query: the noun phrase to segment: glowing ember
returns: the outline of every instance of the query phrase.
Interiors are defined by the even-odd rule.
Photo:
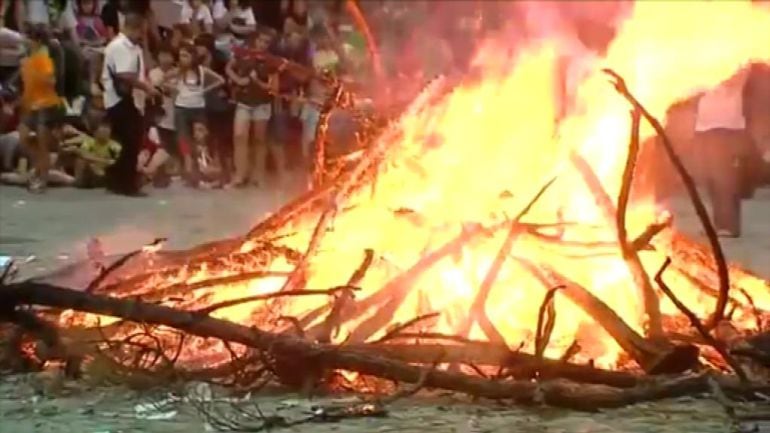
[[[537,233],[521,231],[490,287],[483,311],[508,345],[533,352],[534,331],[540,305],[548,288],[515,258],[552,268],[591,291],[635,330],[644,335],[646,325],[642,299],[618,250],[614,221],[609,221],[572,162],[576,154],[588,162],[610,197],[617,197],[626,154],[630,123],[627,103],[616,94],[600,69],[608,66],[624,76],[628,85],[655,116],[663,116],[669,105],[717,85],[752,60],[770,60],[770,13],[755,8],[748,2],[727,2],[638,2],[603,58],[586,55],[580,59],[588,74],[581,80],[566,116],[556,122],[559,101],[554,84],[564,44],[554,38],[528,44],[511,57],[503,39],[485,41],[474,61],[484,78],[459,86],[437,102],[418,110],[399,122],[399,137],[380,144],[388,148],[379,166],[375,188],[362,187],[339,202],[331,224],[307,264],[305,289],[323,289],[344,285],[361,260],[364,248],[373,249],[376,257],[359,286],[356,302],[341,313],[345,319],[332,341],[371,341],[387,333],[388,327],[430,312],[440,313],[436,319],[419,324],[416,329],[480,339],[493,339],[476,318],[469,319],[471,308],[506,237],[506,230],[490,230],[490,234],[471,235],[481,227],[502,227],[528,203],[543,184],[554,175],[557,179],[522,222],[541,225]],[[559,293],[555,300],[558,317],[545,356],[559,358],[575,339],[582,346],[578,359],[594,359],[598,365],[616,367],[622,350],[588,314]],[[215,316],[261,326],[270,326],[279,315],[303,318],[318,308],[330,308],[328,297],[297,297],[235,306],[217,311]],[[210,294],[209,303],[279,291],[287,277],[276,276],[243,283],[197,289]],[[707,295],[680,271],[671,270],[666,279],[681,298],[698,316],[706,317],[713,311],[715,296]],[[305,252],[321,213],[307,212],[270,236],[283,235],[276,243]],[[629,238],[634,239],[660,216],[653,204],[637,198],[628,213]],[[732,284],[745,288],[759,310],[770,310],[770,292],[762,281],[751,287],[735,273]],[[180,275],[165,284],[236,274],[254,269],[235,263],[228,272],[204,270],[193,275]],[[670,251],[659,248],[639,252],[648,274],[653,275]],[[753,315],[738,293],[732,294],[741,301],[732,319],[744,330],[753,327]],[[278,257],[269,264],[270,271],[291,272],[294,265]],[[317,331],[326,311],[309,319],[306,328]],[[679,314],[668,301],[661,302],[663,316]],[[241,253],[259,250],[256,240],[242,245]],[[646,125],[641,129],[642,141],[654,133]],[[408,270],[420,262],[421,272],[412,278]],[[453,247],[453,238],[468,235]]]

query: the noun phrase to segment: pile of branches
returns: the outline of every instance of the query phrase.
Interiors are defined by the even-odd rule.
[[[613,219],[623,257],[643,295],[650,328],[645,336],[636,332],[599,298],[555,269],[516,258],[550,289],[544,297],[536,326],[534,355],[511,349],[484,312],[486,297],[515,239],[524,234],[549,238],[539,227],[520,220],[555,180],[547,181],[517,216],[494,227],[473,226],[431,253],[369,298],[359,301],[353,296],[372,262],[374,252],[369,250],[344,285],[323,291],[304,288],[306,269],[331,221],[338,202],[376,175],[376,167],[397,128],[386,129],[383,135],[357,157],[352,167],[326,179],[319,175],[317,187],[269,217],[244,236],[165,255],[146,249],[134,252],[100,271],[98,277],[82,290],[74,290],[35,280],[13,283],[4,274],[0,283],[0,319],[16,327],[7,344],[15,350],[28,334],[41,341],[49,357],[66,359],[73,375],[79,373],[82,358],[90,358],[90,367],[104,369],[150,384],[160,383],[159,378],[182,380],[210,380],[228,378],[231,384],[253,389],[273,381],[310,392],[316,387],[333,382],[337,371],[344,370],[388,382],[414,384],[409,393],[423,387],[449,390],[485,398],[586,410],[617,407],[644,401],[709,392],[716,387],[729,398],[754,398],[770,390],[770,384],[751,381],[740,358],[766,362],[762,351],[733,350],[714,330],[731,317],[726,307],[745,305],[731,296],[730,274],[767,283],[743,270],[728,267],[711,223],[691,179],[677,157],[659,122],[633,97],[617,74],[609,70],[617,89],[633,106],[630,148],[616,209],[585,161],[575,154],[573,160],[607,217]],[[669,236],[666,250],[675,252],[653,279],[656,284],[690,322],[695,333],[677,337],[664,332],[657,293],[638,256],[640,250],[656,247],[656,236],[666,229],[671,233],[670,221],[656,222],[635,239],[628,239],[625,219],[639,146],[639,125],[642,117],[652,124],[687,187],[711,245],[712,252],[677,235]],[[435,318],[435,314],[420,316],[392,328],[374,343],[370,338],[387,324],[418,276],[439,259],[453,253],[472,240],[503,230],[508,232],[470,310],[465,329],[478,322],[489,341],[468,340],[467,335],[442,335],[414,331],[420,324]],[[554,296],[558,292],[570,299],[607,331],[641,369],[637,372],[611,371],[572,361],[580,346],[574,343],[559,360],[543,357],[555,322]],[[189,272],[248,263],[249,269],[265,268],[278,253],[294,266],[279,292],[194,307],[200,302],[181,301],[171,306],[167,300],[196,289],[243,282],[278,274],[265,271],[239,273],[191,283],[184,281],[156,288],[156,283],[178,274],[181,266]],[[289,324],[280,330],[270,331],[213,317],[215,311],[237,305],[300,296],[329,296],[330,304],[299,318],[281,318]],[[717,281],[716,310],[704,322],[682,303],[664,281],[664,273],[669,266],[695,280],[704,277],[686,269],[694,260]],[[311,209],[320,209],[320,217],[305,252],[297,252],[269,241],[266,236]],[[196,369],[178,365],[180,356],[194,338],[221,341],[232,359],[217,366]],[[60,329],[55,323],[65,309],[121,319],[116,323],[86,331],[92,341],[70,328]],[[344,344],[330,343],[342,322],[377,305],[377,313],[361,323]],[[431,102],[443,84],[439,79],[421,93],[405,115]],[[699,362],[700,347],[708,347],[721,360],[722,372],[706,369]],[[127,263],[151,255],[153,266],[147,271],[120,276]],[[121,327],[131,323],[135,332],[117,339]],[[760,330],[765,317],[755,311]]]

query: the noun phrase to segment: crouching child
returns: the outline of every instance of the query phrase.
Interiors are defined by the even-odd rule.
[[[143,147],[139,153],[137,170],[144,178],[146,182],[151,183],[157,188],[164,188],[169,186],[170,182],[170,177],[165,169],[166,162],[170,159],[170,155],[161,145],[158,128],[154,126],[149,128],[147,135],[144,140]]]
[[[86,135],[79,137],[80,143],[74,151],[75,157],[75,185],[80,188],[98,188],[105,186],[105,178],[106,172],[115,162],[121,150],[121,145],[117,142],[111,139],[111,127],[109,122],[104,119],[96,128],[92,137]]]

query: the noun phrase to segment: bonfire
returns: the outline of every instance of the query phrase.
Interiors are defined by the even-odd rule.
[[[609,48],[575,90],[575,102],[558,122],[554,88],[559,46],[548,41],[521,48],[510,58],[499,60],[505,46],[493,39],[484,44],[473,65],[482,75],[466,81],[440,77],[427,85],[405,110],[358,151],[330,163],[322,152],[317,159],[314,187],[237,238],[213,242],[185,251],[164,251],[149,246],[101,269],[89,287],[72,290],[33,280],[6,284],[0,292],[3,318],[42,340],[49,356],[68,360],[79,369],[106,362],[123,381],[206,378],[249,389],[275,382],[310,393],[321,387],[388,393],[394,381],[450,390],[482,397],[590,410],[717,389],[747,397],[768,386],[756,373],[762,356],[745,349],[752,337],[762,333],[770,311],[770,283],[737,265],[727,263],[698,192],[658,120],[673,103],[718,85],[750,61],[770,61],[770,14],[744,2],[678,3],[640,2]],[[654,202],[654,191],[640,189],[634,181],[641,147],[662,146],[681,178],[710,242],[706,245],[687,238],[674,228],[671,215]],[[19,337],[21,351],[30,352],[30,343]],[[323,141],[325,126],[322,120],[317,137]]]

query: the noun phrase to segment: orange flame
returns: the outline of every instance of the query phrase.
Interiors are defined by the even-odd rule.
[[[461,328],[505,236],[499,232],[471,239],[460,249],[439,259],[412,281],[402,282],[396,278],[424,257],[474,225],[492,226],[516,214],[549,177],[559,178],[527,215],[525,221],[546,224],[565,223],[556,229],[557,244],[523,233],[513,244],[511,255],[549,264],[599,297],[640,334],[644,327],[643,304],[618,249],[613,222],[607,220],[569,158],[574,153],[588,161],[610,197],[617,197],[630,127],[627,104],[615,92],[600,69],[608,66],[624,76],[629,87],[655,116],[663,116],[670,105],[720,84],[749,62],[770,60],[770,13],[747,2],[690,1],[686,2],[637,2],[604,57],[579,55],[585,75],[581,77],[567,115],[557,122],[559,98],[554,91],[559,62],[567,46],[558,39],[533,42],[511,55],[505,40],[487,40],[476,56],[475,65],[483,69],[483,79],[461,85],[438,102],[413,112],[399,123],[400,137],[389,143],[376,180],[376,189],[361,188],[340,204],[331,230],[324,234],[317,252],[310,258],[306,274],[306,289],[321,289],[343,285],[360,261],[364,248],[375,250],[376,258],[361,282],[357,299],[366,299],[386,287],[406,295],[388,321],[395,324],[435,310],[441,314],[429,329],[450,334]],[[533,332],[546,287],[509,257],[492,285],[484,310],[509,345],[532,350]],[[585,312],[558,294],[555,302],[559,317],[545,356],[559,357],[575,338],[581,343],[582,355],[602,366],[616,366],[621,349]],[[286,279],[276,277],[211,289],[212,302],[278,291]],[[715,302],[678,274],[672,273],[669,281],[686,304],[704,318],[713,308]],[[284,229],[282,244],[303,252],[314,230],[319,214],[308,214]],[[659,211],[652,202],[636,202],[628,215],[629,235],[633,238],[654,221]],[[328,304],[328,299],[305,297],[281,300],[281,314],[298,317]],[[392,294],[346,321],[338,338],[358,338],[355,329],[397,296]],[[245,322],[268,310],[264,305],[246,304],[219,310],[217,316]],[[659,268],[666,251],[643,251],[640,256],[649,274]],[[749,289],[758,308],[770,310],[770,296],[765,286]],[[590,257],[571,241],[603,243],[609,246],[589,250]],[[291,265],[281,258],[270,265],[273,271],[291,271]],[[750,314],[740,309],[734,318],[741,326],[749,327]],[[468,331],[471,338],[488,338],[476,324]],[[670,303],[662,302],[663,314],[678,314]],[[386,332],[383,326],[373,335],[357,334],[373,340]],[[654,134],[650,127],[642,127],[642,141]],[[256,245],[249,241],[241,251],[251,251]]]

